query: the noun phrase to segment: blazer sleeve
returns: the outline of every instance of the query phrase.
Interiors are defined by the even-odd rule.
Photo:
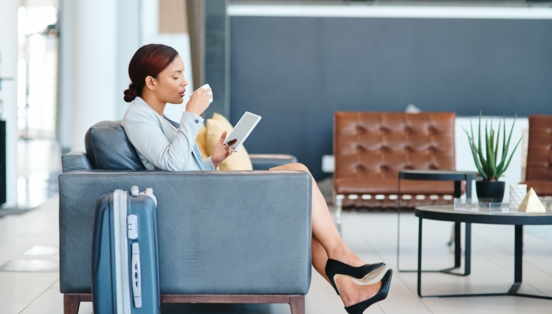
[[[202,161],[206,167],[212,170],[219,170],[219,167],[217,167],[215,168],[212,162],[212,157],[206,157],[208,158],[204,158]]]
[[[187,165],[193,157],[192,152],[198,132],[204,119],[192,113],[186,112],[183,113],[180,121],[180,128],[177,129],[175,140],[171,143],[164,134],[157,118],[154,113],[139,107],[135,107],[128,111],[123,120],[123,126],[130,141],[139,153],[157,168],[162,170],[175,171],[185,171]]]

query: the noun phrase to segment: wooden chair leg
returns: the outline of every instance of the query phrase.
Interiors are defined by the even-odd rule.
[[[64,294],[64,314],[78,314],[79,309],[80,305],[80,298],[79,294]]]
[[[291,295],[290,298],[290,303],[291,313],[294,314],[305,314],[305,296],[303,295]]]

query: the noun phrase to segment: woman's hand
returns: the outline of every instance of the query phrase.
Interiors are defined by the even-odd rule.
[[[226,144],[224,144],[227,134],[226,130],[221,136],[220,140],[219,140],[214,149],[211,159],[212,162],[214,167],[217,168],[221,162],[231,155],[232,153],[232,149],[231,151],[230,146],[236,143],[238,139],[234,139],[230,141]]]
[[[186,106],[186,111],[193,113],[197,115],[201,115],[210,105],[209,101],[212,96],[210,88],[204,89],[200,87],[198,90],[194,91],[191,97]]]

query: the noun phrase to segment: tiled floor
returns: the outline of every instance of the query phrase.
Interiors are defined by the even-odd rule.
[[[513,279],[513,226],[473,225],[473,250],[472,275],[466,278],[434,273],[424,274],[424,293],[484,292],[493,291],[507,291]],[[507,297],[451,298],[445,299],[429,298],[421,299],[416,296],[416,274],[395,272],[389,298],[368,309],[367,313],[552,313],[552,301],[526,298]],[[58,246],[58,236],[57,197],[53,197],[39,208],[26,214],[0,218],[0,266],[10,260],[28,259],[57,260],[57,255],[37,256],[26,256],[22,253],[35,245]],[[49,314],[62,313],[62,297],[59,291],[58,273],[0,272],[0,313]],[[344,216],[343,236],[347,244],[367,262],[384,261],[393,269],[396,264],[396,213],[354,213],[346,212]],[[524,251],[524,283],[522,291],[552,296],[552,227],[526,227]],[[424,225],[424,267],[445,267],[452,263],[453,256],[450,248],[446,246],[451,230],[451,223],[427,221]],[[163,313],[290,313],[287,305],[191,305],[171,304],[163,307]],[[314,272],[310,291],[306,298],[307,313],[345,313],[339,298],[328,284]],[[415,267],[417,225],[414,217],[408,214],[401,223],[403,241],[401,267]],[[83,303],[79,313],[92,313],[91,303]]]

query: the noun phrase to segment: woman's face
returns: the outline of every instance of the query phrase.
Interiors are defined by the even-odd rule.
[[[156,79],[157,82],[154,93],[158,98],[161,101],[165,103],[182,104],[185,92],[185,86],[189,85],[184,76],[184,65],[180,56],[177,56],[163,71],[159,73]]]

